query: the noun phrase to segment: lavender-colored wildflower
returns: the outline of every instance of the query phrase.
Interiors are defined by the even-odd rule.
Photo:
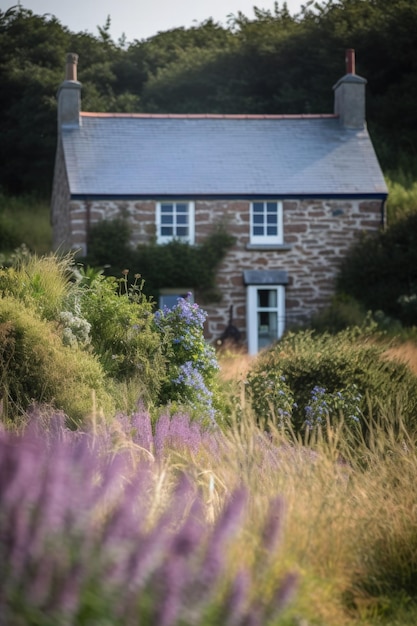
[[[170,434],[170,415],[166,413],[160,416],[155,426],[154,446],[155,450],[155,454],[157,458],[161,458],[163,453]]]
[[[59,428],[49,430],[50,438],[41,436],[40,421],[18,437],[0,429],[0,553],[4,575],[0,584],[0,624],[35,623],[30,616],[36,615],[36,623],[76,624],[88,618],[91,623],[111,623],[115,626],[131,626],[144,622],[162,626],[174,626],[180,623],[204,623],[205,611],[210,603],[225,602],[217,607],[228,626],[255,624],[260,608],[252,604],[248,593],[249,575],[243,570],[232,580],[226,597],[219,594],[227,564],[226,548],[230,539],[243,524],[247,495],[245,489],[237,489],[231,495],[212,528],[206,523],[204,502],[193,481],[183,474],[165,502],[164,510],[149,524],[149,511],[153,494],[152,488],[160,465],[142,462],[132,463],[130,453],[108,449],[108,440],[90,432],[62,438]],[[202,432],[193,430],[187,415],[173,417],[173,433],[191,446],[190,441]],[[276,610],[284,605],[293,591],[296,579],[287,576],[276,594]],[[277,523],[274,517],[265,527],[264,546],[274,545]],[[159,428],[159,438],[164,446],[170,435],[170,418],[165,415]],[[273,502],[271,516],[280,508]],[[265,617],[268,611],[262,609],[260,615]],[[146,414],[136,418],[146,421]]]
[[[285,508],[284,500],[280,497],[276,497],[270,504],[267,517],[262,534],[262,545],[269,554],[273,554],[281,539],[283,527],[283,519]]]
[[[272,601],[271,606],[270,614],[272,618],[276,618],[289,604],[293,599],[297,591],[299,582],[299,574],[296,572],[289,572],[284,578],[277,590]]]
[[[194,598],[200,597],[202,604],[206,599],[206,595],[211,589],[215,580],[220,576],[224,569],[227,544],[228,540],[233,536],[242,524],[244,512],[247,500],[247,491],[243,488],[236,488],[224,506],[223,510],[215,524],[208,542],[205,555],[201,565],[201,570],[199,579],[194,586]]]
[[[247,570],[241,570],[235,575],[225,601],[225,621],[224,626],[239,626],[242,622],[245,611],[249,601],[249,593],[251,581]]]
[[[143,409],[137,411],[132,415],[131,422],[133,430],[133,441],[137,444],[150,452],[152,451],[153,443],[153,437],[151,420],[148,412]]]

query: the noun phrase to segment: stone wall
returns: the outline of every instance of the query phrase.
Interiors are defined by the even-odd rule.
[[[286,289],[286,326],[302,322],[329,303],[334,292],[334,283],[339,264],[354,241],[363,232],[378,232],[382,223],[382,201],[349,200],[292,200],[283,202],[284,244],[275,246],[249,245],[249,201],[210,201],[195,202],[195,228],[197,245],[212,229],[214,222],[222,221],[227,230],[236,237],[236,243],[229,251],[218,272],[218,285],[223,293],[222,301],[213,305],[203,305],[208,313],[207,338],[213,341],[221,335],[229,321],[229,308],[233,305],[233,322],[246,338],[246,293],[242,274],[243,270],[286,270],[290,281]],[[155,237],[155,223],[156,205],[154,201],[107,201],[71,202],[70,209],[73,248],[81,248],[85,254],[88,227],[101,220],[124,216],[131,223],[133,235],[131,244],[146,243]]]

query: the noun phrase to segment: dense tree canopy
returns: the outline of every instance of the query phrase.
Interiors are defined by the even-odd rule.
[[[54,17],[37,15],[19,7],[0,12],[0,129],[1,187],[15,193],[34,191],[48,193],[51,185],[56,136],[56,92],[63,78],[65,54],[70,51],[79,53],[79,79],[83,85],[83,110],[107,111],[282,113],[331,112],[333,108],[332,86],[344,72],[344,50],[351,47],[356,49],[357,73],[367,78],[367,115],[371,132],[383,167],[417,169],[417,126],[415,122],[415,103],[417,99],[417,49],[415,45],[417,26],[417,3],[413,0],[327,0],[319,3],[307,2],[299,14],[291,16],[285,4],[276,3],[274,12],[254,8],[254,16],[248,17],[239,13],[224,27],[209,19],[197,26],[170,30],[141,41],[114,43],[109,33],[110,21],[100,28],[96,36],[85,33],[73,33]]]

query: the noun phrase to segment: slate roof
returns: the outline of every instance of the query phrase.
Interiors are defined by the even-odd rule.
[[[387,189],[367,130],[344,130],[335,115],[267,116],[178,115],[115,114],[82,113],[80,126],[63,126],[62,135],[64,154],[72,197],[185,197],[321,197],[336,196],[385,197]]]

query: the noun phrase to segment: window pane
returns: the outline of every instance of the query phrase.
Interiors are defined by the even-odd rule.
[[[161,224],[172,224],[173,222],[173,216],[171,215],[161,215]]]
[[[268,202],[267,205],[267,212],[270,213],[277,213],[277,208],[278,210],[277,203],[275,202]]]
[[[161,207],[161,212],[164,213],[172,213],[173,211],[173,205],[171,204],[162,204]]]
[[[187,224],[188,220],[188,216],[183,214],[179,214],[181,215],[177,215],[177,223],[180,224]]]
[[[177,212],[183,212],[181,213],[188,212],[188,205],[186,204],[178,204],[177,202],[176,207]]]
[[[253,211],[256,213],[263,213],[264,209],[264,204],[262,203],[257,202],[253,203]]]
[[[161,236],[172,236],[173,234],[173,228],[171,227],[161,227]]]
[[[254,224],[263,224],[264,220],[264,218],[263,214],[256,214],[253,216],[253,220]]]
[[[270,236],[276,236],[277,234],[277,230],[276,226],[268,226],[267,229],[267,235]]]
[[[177,236],[180,237],[186,237],[188,234],[188,228],[186,227],[177,227],[176,232]]]
[[[276,341],[278,333],[277,330],[278,326],[277,321],[277,312],[258,312],[258,349],[265,347]]]
[[[267,223],[270,224],[277,224],[277,215],[271,214],[273,215],[269,214],[267,216]]]
[[[260,226],[254,226],[253,229],[253,235],[263,236],[264,235],[264,231],[263,226],[259,227]]]
[[[277,289],[258,289],[258,308],[277,308]]]

